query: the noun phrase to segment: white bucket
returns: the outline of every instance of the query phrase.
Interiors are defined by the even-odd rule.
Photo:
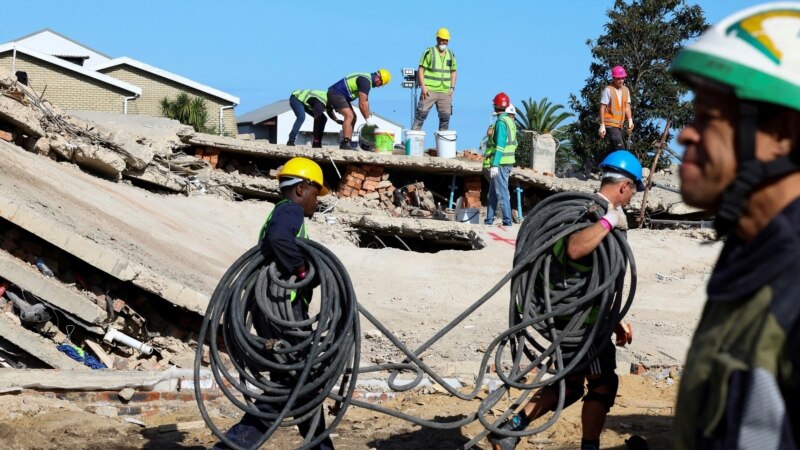
[[[419,130],[405,130],[405,138],[404,143],[407,156],[424,156],[424,143],[426,132]]]
[[[456,158],[456,131],[448,131],[436,131],[437,156],[444,158]]]

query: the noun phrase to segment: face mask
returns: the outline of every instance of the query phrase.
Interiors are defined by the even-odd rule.
[[[445,44],[442,44],[438,45],[439,52],[440,51],[445,51],[447,47],[447,45]]]

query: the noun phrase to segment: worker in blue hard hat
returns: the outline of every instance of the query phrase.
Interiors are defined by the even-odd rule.
[[[628,221],[623,209],[630,201],[635,193],[644,189],[641,164],[635,156],[626,150],[618,150],[608,155],[599,165],[602,172],[600,189],[597,193],[597,203],[606,207],[606,214],[595,223],[558,240],[552,247],[554,262],[550,267],[549,280],[553,284],[593,271],[592,252],[601,245],[614,229],[627,230]],[[565,376],[564,408],[582,399],[582,429],[581,450],[600,450],[599,440],[609,410],[614,405],[619,382],[616,370],[616,346],[595,341],[582,361],[574,367],[584,367]],[[559,400],[558,385],[549,385],[537,391],[523,409],[501,425],[500,429],[510,431],[522,431],[534,420],[557,408]],[[614,326],[615,345],[622,346],[632,343],[633,333],[631,325],[621,321]],[[520,437],[490,434],[489,439],[494,450],[510,450],[516,447]],[[585,320],[587,324],[593,324],[599,316],[599,300]],[[554,317],[556,327],[566,325],[573,317]]]

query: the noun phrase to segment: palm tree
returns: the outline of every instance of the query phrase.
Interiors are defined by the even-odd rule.
[[[574,159],[570,142],[566,137],[566,130],[570,125],[561,125],[564,121],[574,116],[572,112],[562,111],[565,107],[560,104],[553,104],[546,96],[537,103],[530,98],[522,101],[523,107],[517,110],[516,121],[518,129],[525,130],[541,134],[552,134],[558,144],[556,159],[556,166],[560,168],[571,163]],[[530,158],[529,150],[517,153],[524,160]],[[531,161],[520,161],[525,165],[529,165]]]
[[[185,92],[181,92],[176,96],[175,100],[171,101],[165,96],[160,103],[163,116],[168,118],[177,120],[182,123],[193,127],[197,132],[214,133],[216,128],[207,126],[209,116],[205,100],[200,97],[191,97]]]

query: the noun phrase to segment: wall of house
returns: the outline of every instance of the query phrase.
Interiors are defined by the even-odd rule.
[[[123,113],[124,97],[134,95],[122,89],[66,69],[39,59],[17,52],[16,59],[16,71],[27,71],[29,84],[38,94],[44,93],[44,98],[54,105],[65,110],[79,110]],[[13,51],[8,51],[0,55],[0,68],[11,71],[13,63]]]
[[[192,96],[200,97],[206,100],[207,109],[209,117],[206,125],[219,131],[219,115],[220,107],[227,106],[231,103],[184,85],[128,65],[121,65],[101,70],[105,74],[140,87],[142,91],[142,96],[128,103],[128,113],[161,117],[161,100],[166,97],[171,100],[175,99],[179,93],[185,92]],[[229,133],[234,137],[237,133],[237,129],[234,108],[223,110],[222,133]]]

